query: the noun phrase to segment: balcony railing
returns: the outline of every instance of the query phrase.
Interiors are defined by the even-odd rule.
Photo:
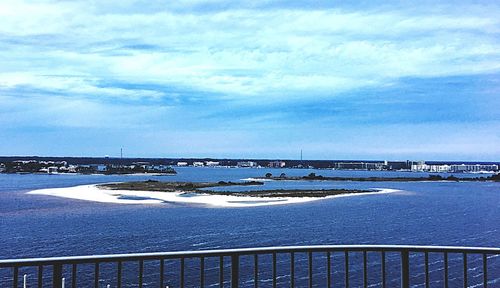
[[[420,246],[354,245],[297,246],[173,252],[44,258],[0,260],[0,287],[52,287],[56,288],[77,287],[230,287],[404,287],[432,287],[437,285],[443,287],[500,287],[500,248]]]

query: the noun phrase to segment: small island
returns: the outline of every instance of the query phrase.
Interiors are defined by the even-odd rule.
[[[83,185],[71,187],[41,189],[28,192],[28,194],[44,195],[81,200],[105,203],[122,204],[155,205],[165,204],[170,205],[183,205],[203,207],[224,207],[231,208],[294,204],[316,201],[333,198],[392,193],[401,190],[385,188],[361,190],[357,189],[305,189],[301,190],[293,188],[289,189],[258,190],[255,186],[265,184],[259,181],[233,182],[220,181],[216,182],[174,182],[151,180],[146,181],[100,184]],[[224,187],[233,187],[254,186],[253,190],[249,187],[247,191],[215,191]]]
[[[324,198],[322,197],[333,196],[344,194],[369,193],[377,192],[374,190],[346,189],[306,189],[308,190],[295,189],[254,190],[242,192],[216,191],[203,189],[218,187],[239,186],[249,186],[262,185],[265,183],[258,181],[232,182],[218,181],[220,182],[167,182],[151,180],[146,181],[115,183],[98,185],[100,189],[117,190],[140,191],[171,192],[181,192],[184,194],[211,195],[235,196],[246,197],[273,198],[287,197],[285,198],[305,197]]]

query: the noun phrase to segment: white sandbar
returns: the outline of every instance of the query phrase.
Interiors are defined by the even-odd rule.
[[[172,203],[202,205],[220,207],[245,207],[302,203],[324,199],[360,195],[366,195],[396,192],[400,190],[390,189],[379,189],[378,191],[362,193],[343,194],[324,197],[284,197],[266,198],[246,196],[217,195],[199,194],[180,192],[135,191],[129,190],[116,190],[102,189],[94,185],[84,185],[72,187],[44,189],[31,191],[27,194],[47,195],[58,197],[90,201],[106,203],[125,204],[160,204],[165,202]]]

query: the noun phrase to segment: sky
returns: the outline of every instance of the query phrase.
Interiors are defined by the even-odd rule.
[[[119,156],[121,147],[126,157],[195,157],[297,159],[303,149],[304,159],[437,160],[500,161],[500,12],[500,3],[496,1],[243,1],[218,0],[164,1],[46,1],[0,0],[0,155],[81,156]]]

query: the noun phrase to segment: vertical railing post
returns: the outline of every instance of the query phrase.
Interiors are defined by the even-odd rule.
[[[72,267],[72,283],[71,287],[74,288],[78,287],[77,286],[76,283],[77,285],[77,264],[73,264]]]
[[[53,288],[61,288],[62,286],[62,264],[54,264],[53,267]]]
[[[487,265],[487,254],[483,254],[483,288],[487,288],[488,286],[488,282]]]
[[[463,256],[463,284],[464,288],[467,288],[469,286],[468,283],[468,276],[467,259],[467,255],[464,251]]]
[[[224,286],[224,256],[221,255],[219,259],[219,284],[220,288],[223,288]]]
[[[231,288],[238,288],[239,284],[239,255],[237,254],[233,254],[231,257]]]
[[[382,288],[386,288],[386,258],[385,251],[382,251],[381,254],[381,266],[382,284]]]
[[[117,265],[117,276],[116,280],[117,280],[116,286],[117,288],[121,288],[122,286],[122,261],[119,261]],[[77,287],[72,287],[75,288]]]
[[[409,252],[408,250],[404,250],[402,251],[401,252],[401,287],[404,288],[408,288],[410,287],[409,282]]]
[[[272,256],[272,260],[273,262],[272,266],[273,284],[273,288],[276,288],[277,286],[277,266],[276,268],[277,263],[276,256],[276,252],[274,252]]]
[[[258,254],[255,254],[254,257],[254,287],[257,288],[258,288],[259,282],[258,278],[259,276],[259,269],[258,267],[259,263],[258,258]]]
[[[424,255],[425,269],[425,286],[426,288],[430,288],[430,284],[429,269],[429,253],[427,252],[426,251]]]
[[[96,262],[95,264],[94,271],[95,269],[94,274],[94,288],[99,288],[100,269],[100,265],[99,262]]]
[[[18,279],[19,269],[16,265],[13,269],[13,278],[12,285],[13,283],[12,287],[14,288],[17,288],[18,286]]]
[[[331,288],[331,253],[329,250],[327,253],[327,287],[330,288]]]
[[[366,288],[368,287],[368,276],[367,259],[367,251],[363,251],[363,287]]]
[[[308,279],[309,283],[308,287],[311,288],[313,287],[313,257],[312,252],[309,252],[308,255],[308,272],[309,276]]]
[[[18,287],[18,281],[19,269],[16,265],[16,267],[14,267],[13,272],[13,286],[11,287],[16,288]]]
[[[144,266],[144,262],[145,261],[141,260],[139,262],[139,288],[142,288],[143,286],[143,280]],[[98,288],[97,286],[96,288]]]
[[[204,288],[205,284],[205,261],[204,257],[201,257],[200,260],[200,287],[203,288]]]
[[[184,288],[185,276],[185,259],[183,256],[180,261],[181,262],[180,265],[180,287],[183,288]]]
[[[345,281],[345,287],[348,288],[349,288],[349,251],[345,249],[344,254],[345,252],[344,257]]]
[[[165,262],[163,258],[161,259],[160,260],[160,281],[159,279],[160,284],[160,288],[164,288],[164,268]]]
[[[38,288],[44,288],[42,287],[43,285],[43,267],[41,264],[38,268]]]
[[[444,287],[447,288],[449,287],[449,280],[448,265],[448,254],[446,251],[444,254]]]

